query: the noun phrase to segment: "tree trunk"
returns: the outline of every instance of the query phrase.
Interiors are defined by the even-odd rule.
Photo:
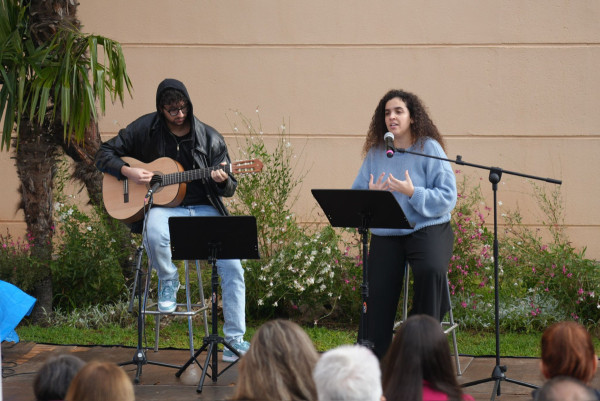
[[[37,298],[37,302],[32,314],[33,321],[38,321],[43,315],[43,307],[48,313],[52,313],[52,286],[50,264],[52,253],[52,239],[54,231],[53,220],[53,179],[58,148],[52,138],[46,135],[44,128],[27,121],[22,121],[16,153],[17,172],[21,183],[19,190],[21,194],[21,202],[20,206],[24,211],[27,228],[32,246],[31,251],[33,257],[41,262],[38,273],[40,277],[35,287],[33,296]]]
[[[86,187],[91,204],[95,206],[102,206],[102,175],[95,166],[94,161],[95,155],[101,144],[101,139],[97,123],[93,122],[86,130],[84,142],[79,144],[73,141],[69,143],[62,142],[65,153],[73,159],[75,163],[73,178],[82,182]]]

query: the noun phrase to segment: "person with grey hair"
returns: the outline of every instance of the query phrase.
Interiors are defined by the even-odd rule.
[[[77,356],[70,354],[62,354],[53,356],[46,360],[34,378],[33,387],[34,393],[37,401],[63,400],[74,377],[84,366],[85,362]]]
[[[567,376],[557,376],[546,382],[540,389],[535,392],[534,401],[596,401],[598,398],[593,390],[577,379]]]
[[[321,356],[313,371],[313,378],[317,388],[318,401],[352,401],[356,400],[367,401],[377,401],[384,400],[381,382],[381,372],[378,358],[368,348],[358,345],[343,345],[326,352]]]

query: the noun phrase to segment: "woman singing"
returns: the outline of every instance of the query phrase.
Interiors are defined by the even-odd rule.
[[[393,134],[394,147],[413,152],[446,158],[442,136],[428,115],[424,106],[416,95],[400,90],[391,90],[380,100],[372,118],[363,149],[364,160],[352,187],[356,189],[386,190],[393,193],[413,228],[409,229],[372,229],[368,265],[369,290],[367,320],[368,339],[374,344],[374,351],[379,358],[383,357],[391,342],[394,321],[403,281],[405,264],[409,263],[413,271],[414,284],[411,314],[427,314],[441,321],[449,307],[446,278],[448,264],[452,254],[454,236],[450,223],[450,214],[456,203],[456,180],[449,162],[410,153],[397,153],[392,157],[387,157],[384,136],[388,132]]]

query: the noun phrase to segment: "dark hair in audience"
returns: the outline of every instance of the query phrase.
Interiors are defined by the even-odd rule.
[[[317,400],[316,388],[312,376],[312,372],[319,357],[310,338],[298,324],[286,320],[276,319],[264,323],[253,336],[249,350],[240,360],[238,380],[233,399],[238,400],[257,400],[272,401]]]
[[[135,396],[134,389],[131,380],[123,369],[114,363],[93,361],[86,364],[74,378],[65,397],[65,401],[135,401]]]
[[[52,356],[46,360],[34,378],[33,389],[37,401],[64,400],[71,381],[79,371],[85,364],[83,360],[73,355],[67,354],[60,354],[62,355]]]
[[[452,364],[449,346],[446,337],[441,328],[440,322],[427,315],[413,315],[403,322],[382,362],[382,380],[384,395],[388,401],[397,400],[421,400],[423,396],[423,380],[427,381],[432,389],[448,394],[449,400],[461,400],[463,392],[456,379]]]
[[[584,326],[573,321],[565,321],[554,324],[546,329],[542,335],[541,346],[542,370],[546,378],[552,378],[558,376],[569,376],[577,379],[587,384],[592,378],[596,370],[597,362],[594,346],[590,335]]]

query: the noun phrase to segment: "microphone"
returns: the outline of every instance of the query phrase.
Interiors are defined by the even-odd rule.
[[[389,132],[388,132],[384,135],[384,139],[386,146],[386,154],[388,158],[389,158],[393,157],[395,150],[396,150],[394,146],[394,137],[393,133]]]
[[[145,197],[146,199],[150,198],[151,195],[159,188],[161,184],[160,180],[157,180],[148,191]]]

